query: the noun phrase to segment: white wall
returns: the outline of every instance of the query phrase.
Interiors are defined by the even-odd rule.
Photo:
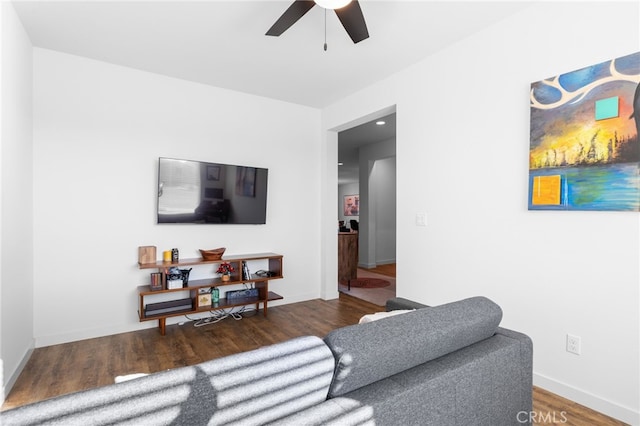
[[[331,148],[334,129],[375,111],[397,105],[397,231],[398,295],[433,305],[476,295],[486,295],[501,305],[504,311],[503,325],[526,333],[534,340],[534,383],[629,423],[640,424],[639,407],[639,227],[638,213],[608,212],[528,212],[527,202],[529,126],[529,83],[640,50],[638,3],[591,2],[539,2],[520,13],[322,111],[323,123]],[[578,356],[565,352],[565,337],[568,332],[582,337],[582,355]],[[415,227],[415,215],[427,212],[427,227]],[[333,211],[336,197],[327,192],[323,198]],[[327,258],[322,268],[332,271],[334,264]]]
[[[395,156],[374,161],[369,187],[370,186],[369,194],[371,209],[375,222],[375,265],[394,263],[396,258],[396,159]]]
[[[188,82],[38,48],[34,50],[34,135],[35,329],[36,347],[155,326],[156,322],[138,323],[136,286],[148,283],[149,271],[137,269],[137,246],[154,244],[160,252],[177,246],[182,258],[199,257],[198,249],[225,246],[228,254],[253,253],[271,251],[284,254],[284,279],[271,281],[270,288],[284,296],[283,304],[320,297],[319,242],[319,198],[320,114],[318,110]],[[269,168],[267,225],[155,225],[157,170],[157,159],[162,156]],[[192,271],[191,279],[212,275],[212,267],[199,267]]]
[[[360,192],[360,209],[359,266],[367,268],[372,268],[379,264],[391,263],[395,262],[396,218],[396,172],[395,168],[396,140],[391,139],[383,142],[366,145],[359,150]]]
[[[10,2],[1,1],[0,5],[1,11],[1,53],[2,73],[0,87],[1,110],[0,119],[0,173],[1,196],[0,201],[1,218],[0,223],[0,302],[1,306],[0,323],[0,356],[3,366],[3,387],[10,388],[16,379],[22,364],[33,347],[33,276],[32,185],[32,55],[31,44]]]

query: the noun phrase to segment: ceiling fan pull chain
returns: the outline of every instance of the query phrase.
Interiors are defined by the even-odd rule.
[[[327,9],[324,9],[324,37],[325,35],[324,42],[324,51],[327,51]]]

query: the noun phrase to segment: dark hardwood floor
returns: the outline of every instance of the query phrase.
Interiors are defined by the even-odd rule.
[[[116,376],[137,373],[150,373],[193,364],[283,341],[297,336],[312,335],[323,337],[331,330],[345,325],[356,324],[362,315],[384,310],[384,308],[342,293],[339,299],[325,301],[319,299],[269,308],[267,319],[261,313],[250,315],[239,321],[230,318],[200,327],[194,327],[192,322],[166,327],[166,336],[161,336],[156,328],[40,348],[35,350],[2,406],[2,410],[72,392],[113,383]],[[623,424],[544,390],[534,387],[534,411],[539,414],[535,420],[561,420],[566,417],[565,425],[619,425]],[[556,413],[553,419],[548,413]]]
[[[267,319],[260,313],[247,316],[239,321],[230,318],[200,327],[194,327],[192,322],[167,326],[165,336],[161,336],[156,328],[34,349],[32,355],[2,406],[2,410],[59,395],[113,383],[116,376],[137,373],[150,373],[193,364],[283,341],[297,336],[312,335],[323,337],[332,330],[345,325],[356,324],[362,315],[383,310],[385,308],[342,294],[339,299],[324,301],[319,299],[269,308]]]
[[[396,277],[396,263],[391,263],[393,264],[388,264],[378,265],[374,268],[370,268],[366,269],[367,271],[372,272],[391,277]]]

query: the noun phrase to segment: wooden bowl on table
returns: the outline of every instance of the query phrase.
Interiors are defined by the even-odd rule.
[[[207,261],[212,260],[220,260],[226,249],[226,248],[222,247],[220,248],[209,250],[205,250],[201,249],[199,250],[201,253],[203,260]]]

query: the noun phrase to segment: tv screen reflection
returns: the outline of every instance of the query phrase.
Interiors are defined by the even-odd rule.
[[[160,157],[158,167],[158,184],[157,223],[226,224],[266,224],[266,214],[268,169],[188,160],[175,159]]]

